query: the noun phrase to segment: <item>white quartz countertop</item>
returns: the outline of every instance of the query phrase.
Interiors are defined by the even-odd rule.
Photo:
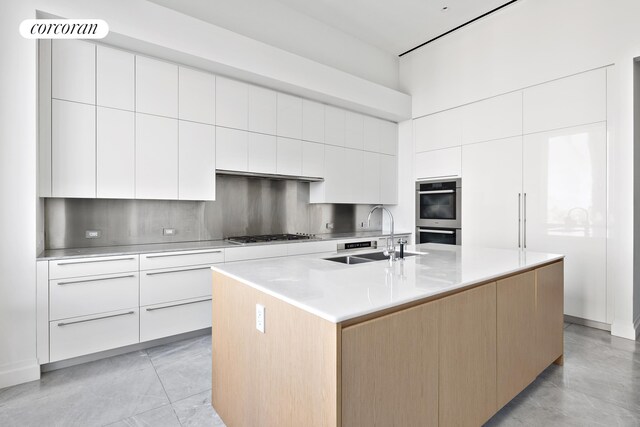
[[[433,244],[408,246],[407,252],[421,252],[419,256],[408,257],[391,264],[386,260],[359,264],[347,265],[312,256],[259,260],[213,266],[213,270],[223,273],[245,284],[329,321],[337,323],[392,307],[427,298],[561,259],[563,255],[527,251]]]

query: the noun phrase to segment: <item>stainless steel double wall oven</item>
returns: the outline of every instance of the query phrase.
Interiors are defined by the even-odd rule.
[[[461,224],[461,205],[462,191],[460,178],[453,178],[425,181],[416,182],[416,243],[438,243],[460,245],[462,241]]]

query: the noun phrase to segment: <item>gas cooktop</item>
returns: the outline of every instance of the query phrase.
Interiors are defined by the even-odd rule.
[[[271,235],[238,236],[230,237],[227,239],[229,242],[241,244],[252,243],[258,243],[278,241],[285,241],[306,240],[310,239],[315,238],[315,235],[303,234],[273,234]]]

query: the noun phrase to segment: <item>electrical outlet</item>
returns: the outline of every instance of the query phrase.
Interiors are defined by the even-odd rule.
[[[329,229],[333,229],[334,227],[334,223],[326,223],[326,228]]]
[[[166,236],[172,236],[176,234],[176,229],[174,228],[163,228],[163,235]]]
[[[85,233],[85,238],[90,239],[96,239],[101,237],[103,235],[102,234],[101,230],[86,230]]]
[[[265,309],[264,305],[256,304],[256,328],[259,332],[264,333],[265,333]]]

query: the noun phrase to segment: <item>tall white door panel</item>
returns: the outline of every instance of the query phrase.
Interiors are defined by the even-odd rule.
[[[462,202],[462,241],[464,245],[479,246],[493,248],[504,248],[517,249],[521,238],[519,217],[520,211],[520,200],[519,196],[522,192],[522,137],[510,138],[462,146],[462,163],[463,179]]]
[[[325,139],[325,107],[323,104],[305,99],[302,101],[303,115],[303,134],[302,139],[308,141],[323,143]]]
[[[380,203],[385,204],[398,204],[398,169],[397,158],[398,157],[384,154],[380,154]]]
[[[131,53],[120,50],[98,45],[96,55],[96,102],[98,106],[102,106],[134,111],[135,89],[135,55]]]
[[[53,98],[85,103],[95,104],[96,77],[95,70],[96,58],[95,54],[96,50],[95,44],[77,40],[52,40],[51,75],[52,79],[51,94]]]
[[[565,254],[565,314],[606,323],[606,123],[602,123],[524,136],[524,192],[526,196],[526,245],[527,250]],[[465,172],[464,192],[470,184]]]
[[[96,156],[97,198],[118,198],[133,199],[135,195],[135,112],[102,107],[97,107],[96,150]]]
[[[178,66],[170,63],[140,56],[136,56],[136,112],[139,112],[174,118],[178,118]]]
[[[179,118],[185,120],[209,124],[215,124],[215,75],[184,67],[179,67]]]
[[[96,106],[57,100],[52,101],[52,143],[51,147],[52,163],[52,197],[96,198],[96,175],[95,126]]]
[[[325,143],[338,146],[345,146],[345,110],[335,107],[326,105],[325,108]]]
[[[396,123],[385,121],[380,121],[380,152],[384,154],[391,155],[395,156],[397,153],[398,127]]]
[[[302,175],[310,177],[324,177],[324,144],[302,141]]]
[[[358,113],[347,111],[345,114],[345,147],[363,150],[364,146],[364,116]]]
[[[277,137],[277,160],[276,169],[278,174],[299,176],[302,175],[302,141],[295,139]]]
[[[368,152],[364,151],[363,154],[362,189],[356,195],[356,201],[359,203],[376,204],[381,203],[381,198],[380,194],[381,186],[381,180],[387,179],[386,172],[380,168],[380,158],[384,156],[378,153]]]
[[[303,125],[302,114],[302,99],[294,96],[282,93],[277,93],[277,136],[287,137],[291,138],[300,139],[302,138],[302,129]]]
[[[346,183],[349,178],[347,172],[348,166],[346,155],[347,148],[328,145],[325,145],[325,182],[316,184],[324,188],[324,198],[316,199],[312,199],[312,202],[329,203],[348,203],[350,194],[349,189]]]
[[[136,118],[136,199],[178,199],[178,119],[173,119],[137,113]]]
[[[277,96],[275,91],[256,86],[249,86],[248,123],[248,129],[253,132],[257,132],[272,135],[276,135],[277,119]]]
[[[249,102],[249,86],[245,83],[220,77],[216,77],[216,125],[237,129],[248,130]]]
[[[221,127],[216,127],[216,169],[238,171],[248,171],[248,150],[249,132]]]
[[[273,174],[277,173],[277,140],[276,136],[250,132],[248,134],[248,171],[258,173],[268,173]]]
[[[364,150],[368,151],[377,152],[381,152],[381,148],[382,144],[381,139],[382,138],[381,133],[380,126],[381,120],[373,117],[367,116],[363,116],[363,146]]]
[[[179,200],[215,200],[215,178],[215,126],[180,120],[179,125],[179,181]]]

